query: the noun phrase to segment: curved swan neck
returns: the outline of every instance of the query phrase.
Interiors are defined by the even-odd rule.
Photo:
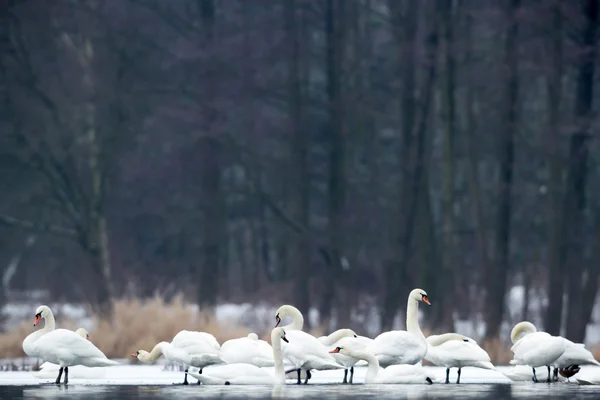
[[[280,308],[280,314],[283,314],[282,318],[288,316],[292,318],[292,322],[290,324],[280,327],[287,330],[302,330],[304,322],[304,319],[302,314],[297,308],[292,306],[287,305]]]
[[[534,324],[528,321],[523,321],[516,324],[513,328],[511,332],[511,340],[513,344],[517,342],[521,338],[521,334],[525,334],[534,333],[538,331]]]
[[[407,303],[406,325],[408,333],[411,333],[424,340],[426,340],[425,337],[420,328],[418,320],[418,301],[413,299],[410,296]]]
[[[365,383],[373,383],[377,377],[380,367],[378,360],[375,355],[367,351],[353,351],[347,355],[349,355],[352,357],[360,359],[365,361],[368,363],[368,367],[367,372],[365,378]]]
[[[427,338],[427,342],[432,346],[438,346],[448,341],[453,340],[461,340],[468,339],[464,336],[456,333],[445,333],[447,334],[443,334],[431,336]]]
[[[54,316],[51,310],[49,309],[48,315],[44,318],[45,322],[44,327],[42,330],[44,332],[49,332],[54,330],[56,325]]]
[[[165,345],[169,345],[169,343],[165,342],[161,342],[157,344],[156,344],[150,353],[147,353],[142,356],[139,357],[142,361],[147,362],[151,362],[157,360],[162,354],[163,356],[163,348]]]
[[[271,337],[271,345],[273,350],[274,366],[274,375],[276,384],[285,384],[285,373],[283,364],[283,360],[281,352],[281,336],[284,330],[280,328],[276,328],[272,330]]]
[[[342,329],[339,329],[333,332],[322,340],[322,344],[326,346],[330,346],[332,345],[341,339],[347,337],[356,337],[356,335],[354,331],[350,329],[344,329],[346,328]]]

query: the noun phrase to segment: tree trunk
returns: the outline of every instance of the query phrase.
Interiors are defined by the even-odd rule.
[[[455,120],[455,78],[454,74],[455,66],[453,52],[453,21],[452,0],[439,0],[439,14],[442,36],[444,68],[443,72],[443,92],[442,97],[444,129],[443,159],[444,163],[443,169],[444,173],[443,186],[443,230],[441,270],[438,276],[436,293],[440,296],[440,303],[445,305],[444,310],[436,313],[437,317],[434,322],[435,326],[442,328],[445,333],[454,331],[453,315],[454,311],[453,303],[454,293],[454,258],[453,254],[454,248],[454,236],[453,232],[454,218],[454,154]]]
[[[400,115],[402,115],[400,149],[398,156],[401,166],[401,179],[397,210],[398,223],[392,224],[391,233],[396,249],[391,260],[386,263],[384,273],[385,288],[381,314],[381,330],[390,330],[393,324],[398,307],[405,301],[405,291],[410,288],[406,263],[410,256],[413,232],[413,219],[417,210],[411,206],[417,202],[411,200],[415,197],[413,177],[414,171],[411,167],[413,163],[412,157],[420,157],[418,151],[414,151],[412,142],[417,122],[415,116],[417,109],[417,103],[415,97],[416,82],[415,82],[417,49],[416,44],[419,3],[414,3],[405,11],[402,2],[395,0],[389,0],[388,5],[392,17],[397,48],[398,70],[401,76],[402,86]]]
[[[517,52],[518,24],[516,17],[520,4],[520,0],[511,0],[508,10],[508,30],[505,41],[505,64],[508,72],[505,97],[505,122],[504,131],[501,135],[499,164],[500,168],[500,178],[498,184],[498,210],[497,208],[495,259],[488,277],[486,311],[486,339],[493,339],[499,336],[505,308],[504,304],[510,252],[510,220],[512,213],[511,195],[514,163],[514,133],[517,128],[518,86]]]
[[[302,88],[304,83],[300,69],[300,56],[301,58],[299,23],[303,19],[298,17],[298,12],[296,0],[290,0],[285,3],[285,15],[291,53],[289,60],[288,80],[290,124],[292,134],[291,147],[292,161],[290,182],[292,186],[291,207],[290,213],[292,218],[303,226],[308,226],[309,212],[308,135],[304,126],[304,113]],[[309,287],[311,272],[311,260],[306,235],[293,234],[294,242],[291,247],[289,262],[292,268],[292,274],[294,281],[294,300],[297,307],[304,315],[308,315],[310,307]]]
[[[202,193],[203,229],[203,258],[200,265],[197,300],[200,307],[216,305],[219,290],[221,259],[221,245],[223,238],[223,206],[220,157],[221,149],[220,143],[212,136],[217,111],[212,102],[206,102],[201,137],[198,141],[200,155],[202,164],[200,174]],[[215,4],[213,0],[200,0],[200,10],[202,38],[204,48],[209,49],[214,47]],[[214,65],[208,65],[204,85],[206,98],[213,98],[216,94],[214,77],[215,69]]]
[[[569,264],[568,291],[567,338],[576,342],[583,342],[588,321],[582,314],[584,275],[582,255],[585,247],[585,237],[583,232],[584,220],[584,213],[586,206],[586,184],[588,172],[587,160],[589,151],[590,127],[594,85],[594,77],[595,59],[597,52],[597,37],[599,14],[599,0],[586,0],[584,11],[586,22],[583,30],[582,45],[582,52],[578,64],[577,88],[575,110],[575,123],[577,127],[570,140],[570,146],[565,209],[566,221],[569,221],[568,238],[569,242],[567,259]],[[596,281],[591,283],[596,286]]]
[[[565,282],[564,262],[566,254],[564,224],[563,216],[561,212],[561,206],[563,198],[561,157],[559,147],[560,123],[560,106],[562,95],[563,57],[563,19],[562,10],[563,0],[554,0],[552,15],[552,28],[551,47],[552,62],[548,86],[548,111],[549,122],[548,153],[549,175],[550,217],[551,223],[549,231],[548,256],[549,284],[547,293],[549,299],[544,320],[544,330],[553,335],[559,335],[561,330],[562,313]]]

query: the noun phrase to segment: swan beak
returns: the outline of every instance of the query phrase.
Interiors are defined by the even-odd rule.
[[[137,358],[137,354],[136,353],[132,353],[130,356]]]
[[[281,320],[281,318],[277,315],[275,319],[276,319],[276,323],[275,327],[276,327],[280,324]]]
[[[86,339],[89,340],[90,340],[90,339],[89,335],[86,335]]]
[[[341,351],[337,348],[333,350],[328,353],[338,353]]]
[[[282,340],[287,343],[289,343],[289,340],[285,337],[283,337]]]
[[[428,305],[431,306],[431,304],[427,296],[423,296],[422,298],[423,302],[424,302]]]
[[[38,326],[36,325],[40,322],[41,318],[41,315],[37,314],[39,315],[36,315],[34,321],[33,326]]]

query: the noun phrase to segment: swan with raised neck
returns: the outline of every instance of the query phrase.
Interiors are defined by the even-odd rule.
[[[292,323],[281,327],[287,330],[302,330],[304,322],[303,314],[295,307],[291,305],[283,305],[277,310],[275,320],[276,318],[276,323],[275,327],[278,327],[282,320],[286,317],[292,317]]]
[[[43,318],[45,322],[43,328],[36,331],[27,336],[24,340],[22,346],[25,353],[30,356],[36,357],[33,345],[36,341],[44,335],[50,332],[55,330],[56,325],[54,316],[51,310],[48,306],[44,305],[40,305],[35,312],[33,326],[37,326]]]
[[[528,321],[523,321],[516,324],[512,329],[510,337],[513,344],[520,340],[522,334],[525,335],[537,332],[537,329],[534,324]]]
[[[418,303],[422,301],[423,302],[428,305],[431,306],[427,293],[422,289],[416,288],[410,292],[407,303],[406,326],[408,332],[426,341],[426,339],[420,328],[418,318]]]

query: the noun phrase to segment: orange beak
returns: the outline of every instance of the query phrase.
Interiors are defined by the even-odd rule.
[[[341,351],[337,348],[333,350],[328,353],[338,353]]]
[[[133,353],[129,356],[131,356],[137,358],[137,354]]]
[[[33,326],[37,326],[37,325],[40,321],[41,320],[41,316],[40,315],[36,315],[34,321]]]
[[[423,302],[424,302],[428,305],[431,306],[431,304],[427,296],[423,296],[422,298]]]

